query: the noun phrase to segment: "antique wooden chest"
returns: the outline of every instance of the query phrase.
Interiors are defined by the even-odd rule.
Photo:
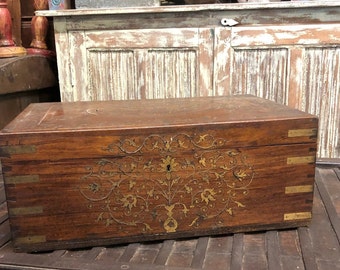
[[[14,246],[17,251],[37,251],[113,244],[125,242],[175,238],[301,226],[307,224],[311,219],[318,119],[314,116],[262,99],[251,96],[235,96],[156,100],[116,101],[32,104],[0,133],[0,152]]]

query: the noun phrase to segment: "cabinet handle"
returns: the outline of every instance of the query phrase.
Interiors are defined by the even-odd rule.
[[[234,20],[235,19],[222,18],[221,21],[222,26],[230,26],[228,27],[234,26],[240,23]]]

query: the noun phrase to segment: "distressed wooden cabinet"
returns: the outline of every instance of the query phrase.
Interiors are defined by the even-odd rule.
[[[340,71],[340,3],[333,1],[325,1],[321,4],[313,2],[288,2],[265,4],[227,4],[114,9],[52,11],[39,11],[38,14],[54,17],[56,44],[58,55],[59,76],[62,101],[104,100],[119,99],[140,99],[248,94],[252,94],[320,116],[320,127],[318,157],[340,158]],[[232,27],[223,25],[221,21],[235,20],[238,24]]]

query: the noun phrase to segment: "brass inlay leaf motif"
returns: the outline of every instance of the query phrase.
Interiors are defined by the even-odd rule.
[[[191,136],[186,134],[179,134],[174,136],[151,135],[145,138],[123,138],[106,147],[106,151],[112,152],[114,158],[102,159],[92,166],[87,167],[88,173],[81,178],[80,192],[88,202],[88,206],[94,213],[98,213],[97,222],[110,226],[115,224],[121,231],[128,232],[132,229],[140,228],[140,232],[169,233],[175,232],[180,228],[188,231],[193,226],[198,227],[206,221],[216,227],[235,214],[238,210],[247,207],[241,199],[247,196],[254,176],[253,167],[247,163],[246,158],[242,153],[236,150],[223,149],[226,141],[207,134],[195,134]]]
[[[117,152],[118,148],[122,153],[129,154],[143,153],[156,152],[176,152],[177,150],[194,149],[196,148],[201,149],[210,149],[221,146],[225,144],[225,139],[216,139],[211,135],[207,134],[201,135],[195,134],[192,136],[185,134],[178,134],[174,136],[167,137],[155,134],[144,138],[137,137],[132,139],[131,138],[123,139],[117,143],[114,143],[103,149],[112,152]]]

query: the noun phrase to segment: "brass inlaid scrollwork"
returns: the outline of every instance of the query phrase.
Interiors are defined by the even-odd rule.
[[[135,137],[137,138],[129,138],[123,139],[117,143],[114,143],[103,149],[112,152],[116,152],[118,148],[122,153],[129,154],[143,153],[156,152],[176,152],[177,150],[194,149],[212,149],[221,146],[225,145],[225,139],[216,139],[212,136],[208,134],[191,136],[186,134],[179,134],[166,138],[165,136],[157,135],[151,135],[145,138]]]
[[[215,138],[210,134],[196,135],[179,134],[174,136],[151,135],[145,138],[123,138],[103,149],[113,153],[115,157],[101,160],[91,166],[87,167],[88,173],[81,178],[80,192],[88,202],[88,207],[98,213],[97,221],[108,226],[115,224],[120,230],[128,232],[130,227],[143,233],[150,231],[157,233],[175,233],[178,229],[187,230],[191,227],[198,227],[206,221],[217,226],[222,223],[229,217],[234,216],[238,209],[247,208],[242,199],[249,194],[249,187],[253,181],[254,173],[253,167],[247,163],[246,158],[240,151],[224,149],[225,140]]]

